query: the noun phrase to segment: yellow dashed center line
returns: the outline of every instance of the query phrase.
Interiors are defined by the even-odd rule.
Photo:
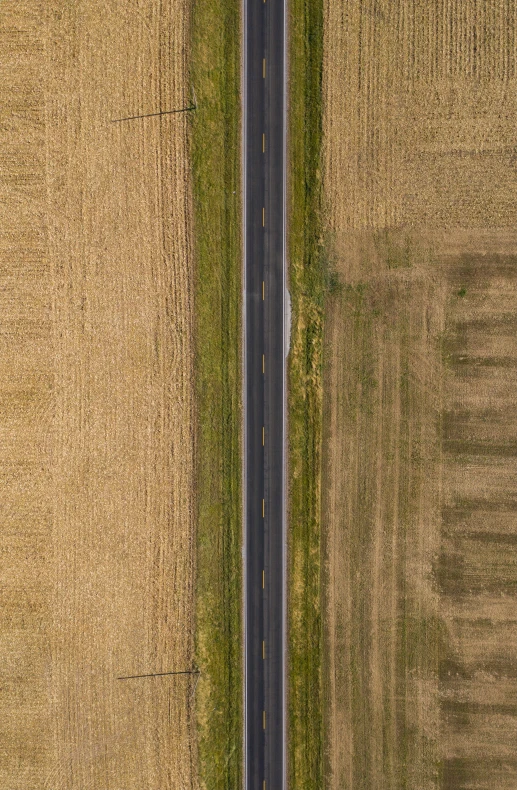
[[[262,67],[263,73],[263,77],[265,80],[266,74],[266,60],[267,59],[263,58],[263,69]]]
[[[266,728],[266,713],[267,712],[263,711],[263,730],[267,729]]]
[[[262,358],[262,372],[264,375],[265,371],[265,356],[263,353]]]

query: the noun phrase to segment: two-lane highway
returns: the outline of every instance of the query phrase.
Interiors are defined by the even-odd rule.
[[[286,563],[285,456],[286,434],[285,394],[285,292],[286,274],[285,236],[286,64],[285,52],[286,30],[285,0],[243,0],[243,150],[244,342],[244,459],[243,480],[244,502],[244,710],[245,790],[284,790],[286,783],[285,657],[286,637]]]

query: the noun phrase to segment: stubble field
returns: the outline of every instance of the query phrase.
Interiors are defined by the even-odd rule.
[[[514,788],[517,784],[517,622],[515,603],[517,584],[517,326],[516,9],[510,2],[338,2],[327,0],[325,7],[324,55],[324,187],[329,219],[326,230],[328,259],[335,276],[326,309],[324,352],[323,495],[326,661],[324,665],[326,774],[332,788],[444,788]]]
[[[193,668],[194,480],[191,199],[189,181],[187,112],[112,124],[114,119],[189,106],[191,99],[187,68],[188,7],[182,0],[165,4],[53,0],[49,2],[3,2],[0,29],[1,158],[0,163],[0,475],[2,482],[0,676],[0,786],[11,788],[134,790],[196,787],[196,745],[193,709],[194,675],[118,680],[123,676],[172,672]]]

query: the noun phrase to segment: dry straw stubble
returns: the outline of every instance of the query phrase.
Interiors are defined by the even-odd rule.
[[[196,786],[191,675],[122,681],[117,676],[161,672],[193,666],[193,537],[192,269],[187,119],[180,114],[113,125],[111,119],[189,105],[186,53],[189,8],[178,0],[170,5],[82,2],[73,4],[57,2],[4,3],[2,15],[4,105],[7,110],[8,159],[2,169],[2,275],[3,279],[2,396],[4,504],[3,549],[6,561],[2,638],[6,682],[2,688],[5,742],[0,784],[14,788],[159,788]]]
[[[327,724],[330,776],[333,787],[469,787],[515,787],[517,767],[511,745],[517,731],[515,621],[511,603],[516,581],[515,508],[515,324],[517,256],[515,182],[516,11],[511,2],[341,3],[326,2],[324,69],[324,161],[332,260],[340,283],[328,303],[325,349],[325,461],[329,482],[324,493],[324,519],[328,553],[327,672],[329,694]]]

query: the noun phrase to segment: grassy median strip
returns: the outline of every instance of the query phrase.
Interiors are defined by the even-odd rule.
[[[197,656],[201,674],[196,696],[199,727],[199,755],[202,784],[210,790],[239,787],[242,779],[241,564],[241,466],[240,441],[241,370],[240,357],[241,295],[240,198],[240,3],[236,0],[195,0],[192,14],[192,78],[196,93],[197,109],[192,115],[192,156],[194,179],[196,274],[195,304],[198,429]]]
[[[289,452],[290,474],[289,529],[289,783],[298,790],[320,790],[323,786],[323,736],[321,657],[322,645],[320,539],[322,392],[322,343],[324,302],[328,279],[322,242],[320,156],[322,131],[321,100],[323,8],[321,1],[290,0],[290,81],[289,240],[290,286],[292,302],[292,329],[289,374]]]

